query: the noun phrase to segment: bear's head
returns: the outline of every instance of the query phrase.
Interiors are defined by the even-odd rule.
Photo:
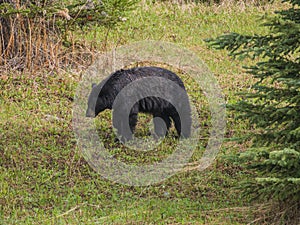
[[[90,117],[94,118],[95,117],[101,112],[108,108],[109,108],[108,99],[109,94],[105,92],[105,87],[102,82],[98,85],[97,86],[94,82],[92,85],[92,89],[88,99],[88,107],[86,111],[86,117]]]

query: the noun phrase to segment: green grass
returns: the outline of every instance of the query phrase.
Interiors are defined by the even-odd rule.
[[[250,175],[239,167],[228,162],[224,156],[244,149],[247,144],[225,143],[216,162],[205,171],[193,171],[177,174],[161,183],[145,187],[132,187],[115,183],[105,179],[91,169],[81,155],[71,126],[72,114],[72,102],[79,76],[66,73],[37,75],[21,74],[11,74],[0,77],[0,224],[246,224],[253,220],[252,207],[246,198],[242,198],[236,187],[240,181]],[[128,14],[127,21],[109,32],[99,29],[87,35],[87,39],[97,44],[99,49],[103,50],[135,41],[151,39],[174,42],[193,51],[206,63],[216,76],[223,90],[227,102],[233,102],[237,100],[235,93],[249,87],[253,81],[242,71],[240,63],[229,58],[224,51],[215,51],[207,47],[203,39],[217,36],[225,32],[258,33],[266,31],[257,25],[257,20],[265,13],[281,5],[266,5],[265,8],[248,5],[244,8],[235,4],[220,6],[189,5],[179,6],[174,4],[154,3],[139,4],[136,10]],[[136,163],[160,160],[174,148],[173,139],[169,137],[160,150],[147,154],[134,155],[115,143],[111,144],[110,151],[121,159]],[[108,111],[96,122],[102,124],[100,134],[108,134],[107,145],[113,140],[111,123],[103,121],[111,116]],[[226,137],[230,137],[235,133],[241,133],[248,127],[244,124],[235,124],[229,113]],[[205,101],[202,95],[194,95],[203,113],[202,120],[208,120],[207,108],[201,106]],[[199,154],[193,157],[196,161],[201,155],[201,150],[205,145],[205,141],[199,146]],[[140,135],[147,133],[144,126],[139,126]],[[141,124],[149,122],[149,118],[144,116]],[[198,87],[191,85],[189,93]],[[104,46],[103,40],[107,40]]]

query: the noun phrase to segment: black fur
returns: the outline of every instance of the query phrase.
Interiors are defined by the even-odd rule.
[[[113,125],[118,131],[118,135],[120,135],[123,140],[131,140],[137,121],[138,113],[140,112],[152,114],[154,118],[154,126],[155,134],[159,137],[166,135],[166,131],[168,131],[171,125],[171,118],[174,122],[174,124],[179,136],[182,136],[186,138],[190,136],[191,128],[191,112],[188,97],[182,80],[174,73],[165,69],[157,67],[138,67],[132,69],[116,71],[98,85],[93,84],[93,87],[88,100],[88,108],[86,114],[87,117],[94,117],[106,109],[112,109],[116,97],[122,89],[133,81],[141,78],[150,77],[162,77],[174,82],[184,90],[184,92],[180,92],[176,89],[173,86],[157,90],[159,96],[171,96],[169,99],[171,98],[180,103],[179,105],[184,115],[184,118],[180,118],[179,114],[174,106],[170,102],[163,99],[163,98],[151,96],[141,99],[131,108],[129,116],[129,126],[132,133],[124,132],[123,125],[128,119],[121,118],[113,113]],[[122,112],[122,107],[126,107],[126,102],[117,107],[119,107],[117,111]],[[132,94],[137,93],[137,90],[132,90]],[[140,87],[144,89],[156,87],[147,87]],[[164,124],[160,119],[155,118],[158,117],[164,121]],[[179,96],[178,97],[179,93],[184,93]]]

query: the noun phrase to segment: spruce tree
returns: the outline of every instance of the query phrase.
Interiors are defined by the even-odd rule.
[[[243,163],[256,172],[256,179],[248,179],[243,186],[245,193],[250,194],[254,197],[260,197],[264,199],[271,199],[279,204],[283,209],[274,217],[278,224],[300,224],[300,118],[300,4],[300,0],[284,0],[290,3],[289,9],[275,12],[275,16],[269,17],[261,24],[269,29],[266,35],[246,35],[231,33],[207,41],[215,48],[228,50],[230,55],[239,58],[249,57],[258,61],[252,66],[245,67],[247,72],[255,78],[256,83],[252,87],[252,91],[245,93],[240,93],[242,99],[229,107],[239,114],[238,119],[248,120],[253,127],[249,132],[252,139],[252,147],[239,156]]]

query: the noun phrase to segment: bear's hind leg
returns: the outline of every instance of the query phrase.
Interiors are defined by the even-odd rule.
[[[179,137],[187,138],[190,137],[191,131],[191,119],[189,115],[184,115],[183,114],[184,118],[180,118],[179,114],[178,113],[171,115],[171,116],[174,122],[174,125],[177,131]]]

